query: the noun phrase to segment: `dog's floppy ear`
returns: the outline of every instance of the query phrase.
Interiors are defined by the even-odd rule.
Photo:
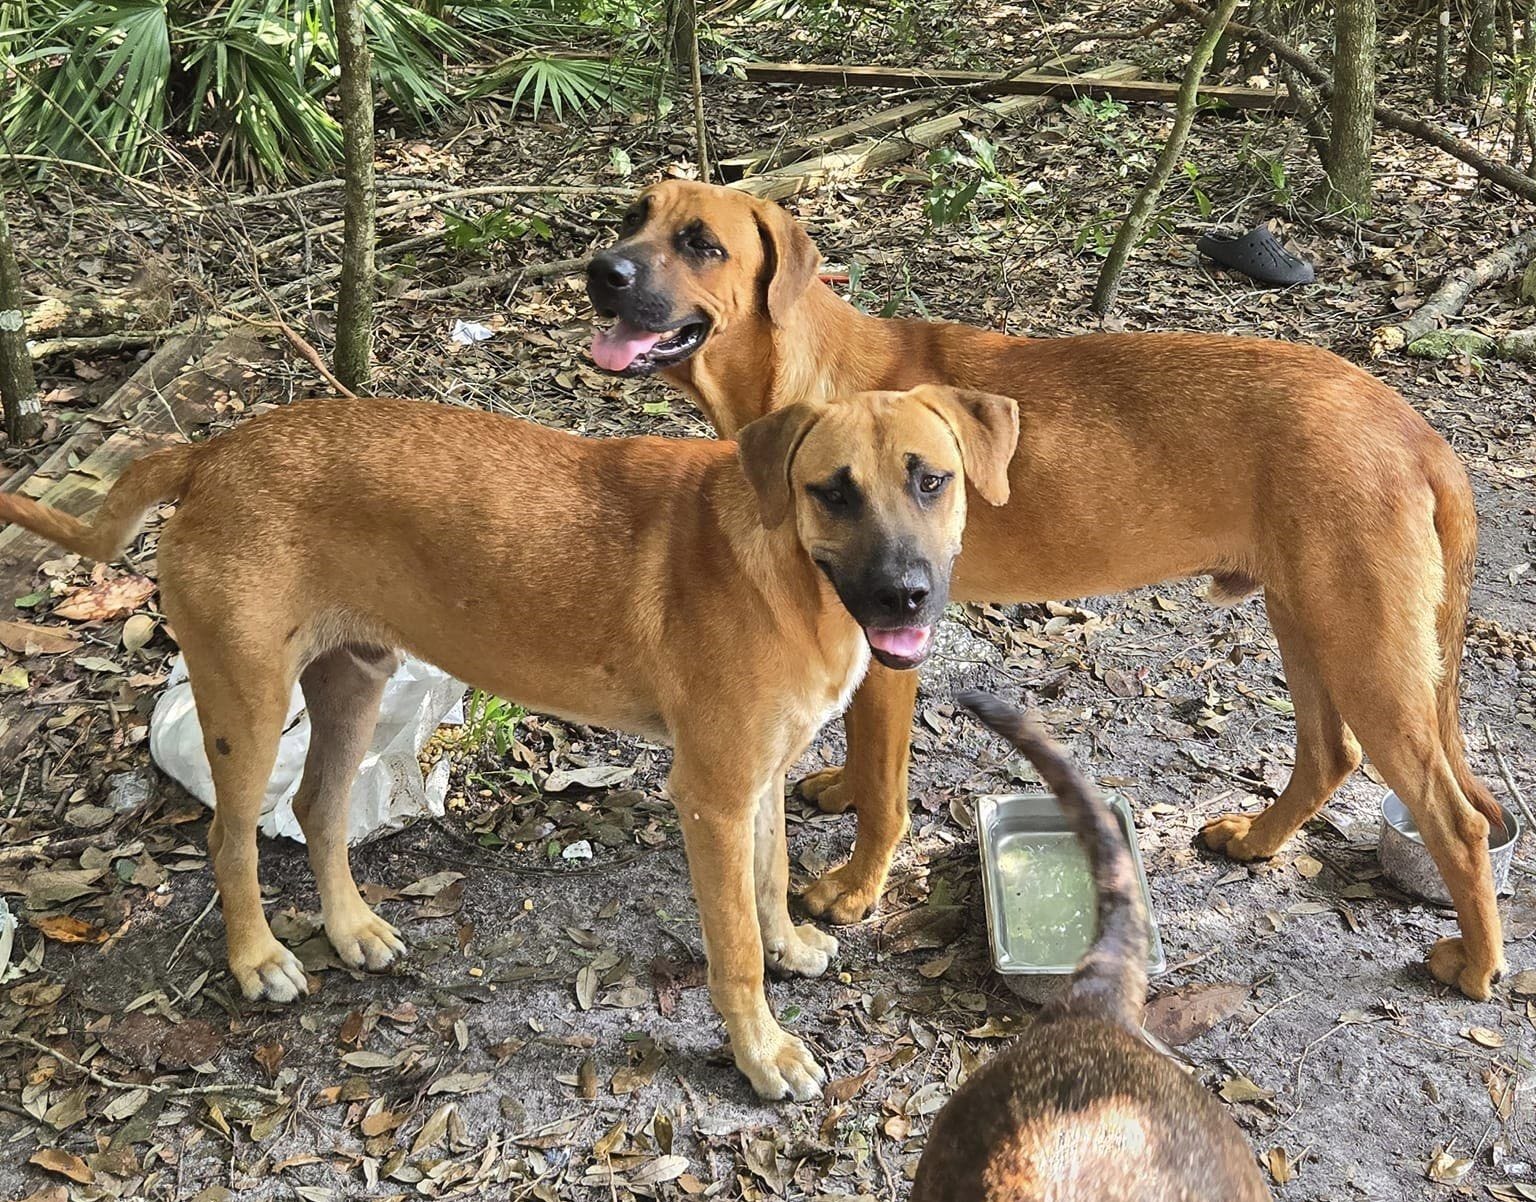
[[[912,392],[949,425],[959,444],[967,479],[981,497],[993,505],[1004,505],[1010,496],[1009,468],[1019,437],[1018,404],[1010,397],[937,385],[922,385]]]
[[[770,317],[777,324],[782,323],[788,312],[810,286],[821,264],[820,253],[802,226],[784,208],[769,202],[761,202],[755,208],[755,219],[765,247],[765,273],[767,277],[767,306]]]
[[[746,425],[737,434],[739,459],[749,482],[756,493],[763,525],[770,529],[779,526],[788,516],[792,508],[791,471],[795,453],[817,419],[820,409],[806,403],[797,403],[777,410]]]

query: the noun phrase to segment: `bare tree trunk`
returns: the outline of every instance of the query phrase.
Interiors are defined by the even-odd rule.
[[[1119,289],[1120,279],[1130,254],[1154,210],[1157,199],[1176,167],[1195,115],[1199,84],[1214,50],[1236,7],[1238,0],[1220,0],[1203,35],[1192,52],[1176,101],[1176,117],[1151,176],[1143,187],[1118,232],[1114,243],[1101,271],[1092,303],[1095,312],[1105,316],[1113,308]]]
[[[0,192],[0,406],[3,410],[5,432],[13,446],[29,443],[37,437],[43,425],[41,406],[27,345],[21,293],[21,281],[5,210],[4,197]]]
[[[1466,66],[1461,89],[1465,96],[1474,98],[1483,97],[1491,81],[1496,29],[1495,0],[1470,0]]]
[[[1442,5],[1437,17],[1435,70],[1434,79],[1434,98],[1438,104],[1448,103],[1450,92],[1449,51],[1450,7],[1447,3]]]
[[[699,178],[704,183],[710,183],[711,171],[702,87],[700,49],[697,24],[696,0],[682,0],[683,6],[688,12],[690,80],[693,103]]]
[[[335,363],[337,377],[350,391],[366,392],[371,379],[373,300],[375,280],[375,232],[374,111],[367,29],[358,0],[334,0],[340,67],[341,120],[344,140],[344,238],[338,296]]]
[[[1374,130],[1376,34],[1376,0],[1338,0],[1335,9],[1334,89],[1330,99],[1330,141],[1326,163],[1329,206],[1345,208],[1360,216],[1369,211],[1371,195],[1371,149]]]

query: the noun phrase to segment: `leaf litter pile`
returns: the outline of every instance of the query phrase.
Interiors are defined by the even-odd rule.
[[[1504,908],[1511,973],[1489,1003],[1474,1004],[1434,984],[1419,962],[1455,919],[1393,890],[1374,859],[1380,784],[1368,767],[1270,864],[1234,865],[1194,846],[1200,823],[1228,809],[1259,809],[1283,787],[1294,750],[1290,700],[1261,600],[1215,612],[1188,582],[1112,598],[954,609],[924,680],[914,738],[913,825],[876,918],[840,932],[841,956],[822,980],[769,982],[770,1003],[829,1070],[825,1097],[802,1107],[761,1105],[732,1067],[712,1008],[679,833],[662,793],[667,750],[473,698],[463,726],[443,728],[421,757],[452,771],[447,817],[354,849],[356,878],[412,949],[402,967],[377,977],[345,971],[326,944],[302,847],[263,840],[263,875],[273,927],[310,971],[311,996],[288,1009],[244,1003],[229,979],[206,853],[207,812],[149,765],[148,719],[175,645],[155,606],[154,523],[124,565],[50,558],[0,601],[0,890],[18,921],[0,994],[0,1186],[12,1198],[736,1198],[903,1198],[932,1114],[1032,1011],[989,970],[971,813],[978,793],[1039,786],[948,703],[959,684],[1030,696],[1097,780],[1131,800],[1171,970],[1154,984],[1147,1025],[1230,1107],[1282,1199],[1536,1197],[1531,1090],[1536,992],[1536,855],[1522,847]],[[1483,533],[1463,689],[1472,761],[1504,797],[1499,758],[1529,796],[1536,777],[1536,447],[1530,371],[1508,363],[1368,361],[1370,331],[1422,302],[1444,269],[1505,238],[1513,211],[1418,145],[1382,136],[1376,213],[1361,233],[1299,221],[1290,230],[1319,268],[1315,287],[1275,294],[1199,266],[1182,225],[1201,216],[1187,192],[1132,262],[1116,327],[1226,330],[1314,341],[1366,365],[1406,395],[1458,449],[1476,488]],[[515,237],[449,244],[431,204],[380,219],[386,280],[377,389],[483,406],[590,433],[705,433],[686,401],[656,382],[617,382],[590,367],[581,281],[557,277],[413,301],[411,293],[581,253],[612,238],[618,195],[660,174],[692,172],[682,108],[655,124],[600,114],[575,127],[528,121],[486,102],[454,128],[380,143],[381,175],[463,187],[518,180],[607,190],[537,201],[542,220]],[[1093,229],[1114,227],[1167,130],[1163,108],[1051,107],[1017,125],[980,129],[1011,189],[980,187],[963,219],[935,227],[927,216],[953,165],[917,158],[791,202],[863,306],[1049,335],[1097,328],[1085,307],[1098,266]],[[64,207],[85,240],[50,242],[58,222],[26,223],[24,257],[76,282],[124,279],[147,257],[221,264],[185,296],[236,296],[274,232],[333,221],[335,197],[323,192],[196,217],[73,188],[34,201]],[[1251,115],[1198,122],[1187,152],[1220,219],[1281,212],[1271,161],[1288,162],[1298,195],[1313,181],[1295,127]],[[873,112],[877,96],[756,86],[711,78],[710,132],[724,155]],[[323,386],[304,363],[263,360],[214,405],[198,435]],[[50,416],[66,432],[137,365],[128,357],[50,363]],[[854,821],[790,803],[790,841],[797,887],[846,856]],[[259,264],[292,325],[326,348],[330,308],[301,309],[312,250],[296,246]],[[1152,78],[1174,77],[1188,38],[1088,47],[1089,64],[1130,57]],[[1477,299],[1492,325],[1532,322],[1512,286]],[[807,755],[806,770],[842,756],[836,727]],[[451,336],[460,320],[492,333],[468,344]]]

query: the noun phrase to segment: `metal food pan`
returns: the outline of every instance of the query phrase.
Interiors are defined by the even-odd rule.
[[[1060,962],[1034,962],[1016,944],[1007,928],[1004,895],[1007,884],[1001,872],[1001,850],[1013,837],[1028,840],[1031,834],[1049,839],[1073,838],[1073,832],[1055,798],[1049,794],[983,795],[976,800],[976,817],[989,939],[995,970],[1008,976],[1046,978],[1035,983],[1048,989],[1053,979],[1065,979],[1075,968],[1080,955]],[[1126,835],[1136,878],[1149,920],[1148,975],[1155,977],[1166,971],[1166,959],[1155,917],[1130,809],[1124,799],[1112,793],[1105,798]]]

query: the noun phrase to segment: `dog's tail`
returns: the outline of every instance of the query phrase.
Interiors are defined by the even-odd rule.
[[[1435,498],[1434,525],[1441,549],[1445,581],[1436,616],[1437,637],[1443,665],[1437,687],[1438,724],[1443,748],[1462,793],[1496,828],[1503,828],[1503,812],[1486,784],[1473,773],[1467,759],[1459,709],[1459,682],[1474,571],[1477,540],[1477,519],[1470,485],[1460,463],[1443,443],[1425,466]]]
[[[0,523],[15,523],[68,550],[94,560],[109,561],[117,557],[137,533],[148,510],[159,501],[179,496],[188,481],[197,452],[195,446],[175,446],[140,458],[129,466],[111,489],[90,523],[19,494],[0,494]]]
[[[1075,969],[1065,995],[1048,1009],[1047,1014],[1096,1018],[1138,1031],[1147,990],[1148,920],[1123,829],[1102,798],[1035,718],[989,694],[964,690],[955,698],[1028,758],[1058,800],[1086,852],[1097,892],[1097,930],[1096,939]]]

